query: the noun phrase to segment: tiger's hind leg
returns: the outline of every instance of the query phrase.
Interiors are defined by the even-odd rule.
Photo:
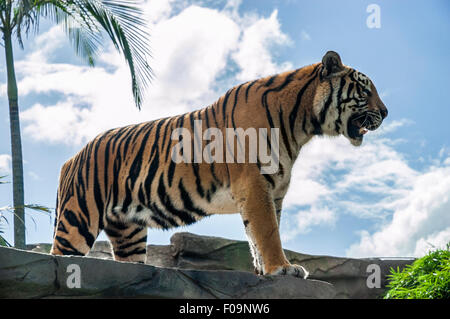
[[[98,222],[86,217],[83,213],[75,211],[66,208],[58,217],[55,226],[54,241],[51,250],[51,254],[56,255],[76,255],[83,256],[87,254],[91,248],[99,232]]]
[[[118,261],[145,263],[146,259],[147,231],[147,227],[134,224],[110,223],[105,227],[105,231],[113,246],[114,259]]]

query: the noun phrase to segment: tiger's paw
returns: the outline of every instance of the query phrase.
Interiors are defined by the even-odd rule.
[[[291,276],[298,277],[305,279],[309,276],[309,272],[303,267],[299,265],[295,264],[288,264],[286,265],[280,266],[269,272],[268,275],[287,275]]]

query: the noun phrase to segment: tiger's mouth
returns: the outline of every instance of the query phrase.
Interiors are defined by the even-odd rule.
[[[358,141],[362,141],[364,135],[369,131],[373,131],[377,129],[381,124],[382,120],[381,115],[379,115],[374,112],[369,111],[361,114],[356,114],[350,117],[347,124],[347,129],[348,137]]]

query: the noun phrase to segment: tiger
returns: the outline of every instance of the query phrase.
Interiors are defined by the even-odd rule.
[[[339,53],[328,50],[320,62],[297,69],[246,82],[232,88],[211,105],[188,113],[108,130],[97,136],[62,166],[57,195],[56,214],[51,255],[86,255],[103,229],[112,244],[114,259],[118,261],[146,263],[147,228],[167,229],[191,224],[214,214],[240,214],[252,257],[256,273],[260,275],[285,275],[307,278],[308,272],[303,266],[289,263],[282,248],[279,229],[283,200],[289,187],[292,168],[303,146],[316,136],[345,136],[353,146],[361,146],[365,133],[378,129],[388,112],[373,83],[366,75],[342,63]],[[181,128],[193,133],[197,122],[203,131],[213,128],[224,134],[227,128],[263,128],[268,132],[277,130],[279,134],[276,143],[271,142],[267,133],[268,150],[278,147],[278,168],[275,172],[262,174],[262,163],[258,155],[254,162],[174,161],[173,149],[183,138],[174,139],[172,133]],[[204,148],[208,141],[199,141]]]

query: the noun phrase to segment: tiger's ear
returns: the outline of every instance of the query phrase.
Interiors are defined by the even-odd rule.
[[[344,69],[344,65],[343,65],[340,57],[337,52],[332,51],[328,51],[324,56],[322,60],[323,67],[322,72],[322,78],[326,78],[330,77]]]

